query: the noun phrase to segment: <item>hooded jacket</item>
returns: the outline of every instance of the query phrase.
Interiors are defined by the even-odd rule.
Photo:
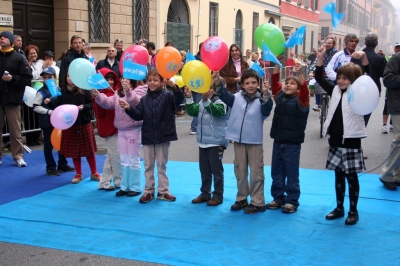
[[[114,126],[115,110],[109,110],[105,109],[100,106],[93,100],[93,109],[96,117],[97,123],[97,127],[99,136],[104,138],[110,136],[117,134],[118,132],[117,128]],[[111,73],[114,77],[114,83],[113,90],[109,89],[110,88],[99,90],[99,92],[104,94],[105,96],[110,97],[115,95],[115,91],[117,91],[120,86],[120,81],[119,77],[116,73],[111,70],[107,68],[102,68],[98,70],[102,75],[104,77]]]

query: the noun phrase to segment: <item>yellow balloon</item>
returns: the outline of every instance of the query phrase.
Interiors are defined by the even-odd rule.
[[[181,76],[176,76],[178,75],[172,77],[175,79],[175,84],[180,88],[181,88],[185,86],[185,84]]]
[[[183,68],[181,73],[183,80],[184,84],[190,89],[195,92],[202,93],[209,91],[211,84],[211,74],[209,68],[202,62],[197,60],[193,60],[186,63]]]

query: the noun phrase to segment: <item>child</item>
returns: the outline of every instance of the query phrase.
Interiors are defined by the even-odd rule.
[[[117,186],[119,189],[121,182],[121,164],[118,146],[118,130],[114,125],[115,111],[104,109],[95,102],[93,104],[93,109],[96,116],[96,123],[98,134],[100,137],[104,138],[107,149],[107,153],[103,168],[103,174],[98,186],[100,190],[113,191]],[[118,74],[107,68],[102,68],[98,70],[105,78],[110,86],[109,88],[97,91],[108,97],[113,97],[120,86],[120,80]],[[114,182],[114,187],[111,183],[112,178]],[[95,93],[91,94],[95,96]]]
[[[73,162],[76,170],[76,176],[70,181],[74,184],[80,183],[83,179],[82,174],[81,161],[81,157],[85,156],[89,164],[91,172],[90,180],[99,181],[101,177],[96,168],[96,162],[95,153],[97,149],[93,128],[92,123],[91,125],[92,116],[90,112],[92,109],[92,99],[89,91],[76,87],[73,83],[68,75],[65,76],[65,88],[62,89],[62,94],[59,96],[51,98],[46,98],[44,103],[48,105],[51,101],[51,106],[54,107],[66,104],[78,105],[79,111],[77,119],[73,126],[67,129],[62,131],[62,135],[60,153],[66,157],[73,158]]]
[[[157,160],[158,180],[158,188],[157,198],[160,200],[171,201],[175,201],[176,197],[170,194],[169,187],[169,181],[166,172],[166,168],[168,160],[168,151],[171,141],[177,140],[175,120],[175,112],[176,112],[173,93],[163,90],[164,82],[162,76],[158,73],[156,69],[151,69],[147,75],[148,92],[140,101],[136,108],[125,101],[120,100],[121,107],[125,108],[126,113],[133,119],[137,121],[143,120],[142,129],[142,140],[144,157],[145,175],[146,181],[144,194],[139,201],[141,203],[146,203],[154,199],[155,186],[154,177],[154,164]]]
[[[202,184],[200,189],[202,193],[191,202],[193,203],[201,203],[205,202],[209,206],[216,206],[223,203],[224,179],[224,169],[222,163],[223,152],[227,147],[228,143],[225,137],[228,117],[227,112],[227,107],[225,103],[221,101],[212,88],[207,92],[202,94],[202,99],[200,103],[194,103],[191,91],[185,88],[186,102],[186,108],[188,115],[198,117],[197,141],[199,145],[199,166],[201,173]],[[214,191],[211,198],[211,192],[212,176],[214,176]]]
[[[265,81],[261,92],[258,87],[260,86],[258,74],[252,69],[248,69],[242,72],[241,81],[241,90],[233,95],[227,91],[225,85],[220,79],[218,71],[213,73],[213,86],[217,89],[217,93],[222,101],[229,107],[232,108],[228,122],[226,134],[227,139],[234,141],[234,151],[235,155],[234,164],[238,190],[236,197],[236,202],[231,206],[231,210],[237,211],[243,209],[246,214],[254,214],[265,211],[264,186],[263,140],[263,122],[269,115],[273,105],[272,96],[268,89],[269,83]],[[248,167],[250,167],[250,185],[248,181]],[[247,198],[250,193],[251,200],[250,204],[248,204]]]
[[[314,73],[312,72],[311,71],[308,75],[308,87],[310,96],[313,97],[315,94],[315,90],[314,92],[315,87],[315,83],[316,83],[314,76]]]
[[[49,89],[47,86],[45,81],[51,79],[56,79],[56,70],[52,67],[45,67],[40,75],[43,79],[43,85],[36,95],[33,106],[34,108],[33,110],[38,113],[39,125],[43,132],[44,148],[43,150],[46,163],[46,174],[52,176],[59,176],[61,172],[71,172],[75,171],[75,168],[69,166],[65,156],[58,152],[58,168],[52,153],[53,147],[51,141],[51,135],[54,128],[50,121],[50,116],[52,111],[48,105],[44,103],[44,99],[52,97],[51,96]]]
[[[142,121],[138,120],[133,120],[126,114],[124,109],[120,105],[119,101],[121,96],[130,104],[136,106],[147,91],[147,86],[143,85],[138,86],[138,82],[134,80],[122,79],[121,85],[118,90],[117,95],[107,96],[95,90],[92,90],[92,94],[95,98],[96,103],[106,109],[115,110],[114,125],[118,130],[118,145],[120,156],[120,165],[122,172],[122,179],[120,189],[116,194],[116,196],[124,196],[133,197],[141,194],[141,172],[140,159],[141,137],[141,131]]]
[[[336,86],[332,84],[324,78],[324,58],[326,50],[325,45],[318,49],[318,59],[316,67],[315,76],[316,80],[321,86],[331,97],[330,103],[326,120],[324,124],[323,135],[330,134],[329,144],[330,148],[327,160],[326,168],[335,171],[335,185],[337,206],[333,211],[326,215],[326,219],[333,220],[344,216],[344,200],[346,184],[345,179],[347,179],[349,186],[350,210],[344,224],[351,225],[356,224],[359,219],[357,208],[357,204],[359,195],[359,183],[357,173],[361,172],[365,170],[365,166],[361,144],[361,138],[367,137],[365,126],[364,116],[355,114],[349,106],[347,88],[363,73],[361,67],[352,63],[348,63],[343,65],[338,69],[336,81]],[[364,52],[359,51],[352,54],[352,58],[361,59],[365,72],[369,73],[368,60]]]
[[[296,211],[299,205],[300,190],[299,177],[299,171],[301,144],[304,142],[306,125],[309,112],[309,93],[307,84],[301,70],[302,66],[301,63],[296,63],[294,70],[299,73],[299,77],[290,76],[286,78],[284,88],[280,82],[280,68],[276,64],[271,80],[272,92],[276,104],[270,133],[270,137],[274,139],[272,155],[271,172],[272,181],[271,192],[273,199],[270,203],[266,204],[266,208],[271,209],[277,209],[281,207],[283,213],[292,213]]]

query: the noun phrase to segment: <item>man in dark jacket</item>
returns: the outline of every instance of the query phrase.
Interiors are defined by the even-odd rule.
[[[81,58],[89,59],[82,48],[82,39],[79,35],[75,35],[71,37],[70,45],[70,49],[67,52],[63,58],[61,62],[59,77],[59,85],[62,89],[66,86],[65,81],[66,83],[66,78],[68,71],[69,66],[74,59]]]
[[[114,43],[114,47],[116,50],[117,51],[116,56],[116,60],[119,62],[124,51],[123,50],[123,40],[121,39],[116,39]]]
[[[367,46],[361,51],[364,51],[367,57],[369,64],[370,72],[370,76],[374,81],[378,88],[379,92],[380,95],[381,92],[381,84],[380,79],[383,75],[384,70],[386,65],[386,61],[385,58],[379,55],[375,52],[375,49],[378,44],[378,36],[374,33],[368,33],[365,38],[364,43]],[[369,114],[364,116],[365,122],[366,126],[367,125],[371,114]]]
[[[26,167],[27,165],[24,160],[24,151],[21,133],[21,106],[24,93],[25,87],[30,85],[32,78],[32,74],[27,62],[23,56],[15,51],[12,47],[14,36],[11,32],[3,31],[0,35],[0,44],[1,48],[0,55],[0,74],[2,77],[0,80],[0,128],[4,127],[5,117],[9,121],[8,126],[9,126],[10,142],[12,152],[12,156],[15,162],[18,167]],[[2,152],[0,148],[0,166],[2,163]],[[0,131],[0,147],[2,143],[2,134]]]
[[[393,55],[388,62],[384,71],[383,78],[384,84],[387,89],[388,107],[388,113],[392,116],[394,139],[391,145],[389,153],[390,155],[383,168],[380,179],[386,189],[391,190],[396,190],[398,185],[400,186],[400,120],[400,53],[398,53]]]
[[[119,76],[121,76],[121,74],[119,68],[119,61],[116,60],[116,58],[117,52],[115,47],[112,46],[107,49],[107,54],[105,59],[99,61],[96,66],[96,71],[102,68],[107,68],[111,70]]]

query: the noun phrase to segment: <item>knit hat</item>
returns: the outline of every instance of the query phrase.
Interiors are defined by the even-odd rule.
[[[12,46],[14,41],[14,37],[13,33],[12,33],[8,31],[4,31],[0,33],[0,37],[2,36],[7,37],[10,41],[10,42]]]

